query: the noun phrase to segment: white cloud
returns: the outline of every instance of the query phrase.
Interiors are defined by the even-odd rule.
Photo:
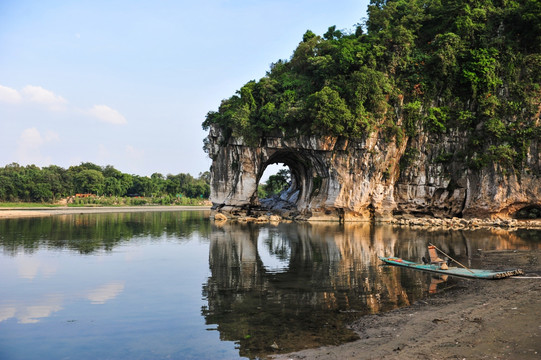
[[[19,320],[18,322],[22,324],[28,324],[37,323],[43,318],[49,317],[53,312],[57,312],[63,309],[60,305],[49,305],[47,304],[45,305],[30,306],[23,310],[19,316],[18,315]]]
[[[60,140],[59,135],[56,133],[48,130],[43,137],[35,127],[24,130],[21,134],[18,141],[17,156],[17,161],[23,164],[34,164],[38,165],[42,164],[47,165],[50,161],[50,159],[44,157],[41,153],[41,148],[44,144]]]
[[[23,88],[22,92],[25,97],[31,102],[37,103],[41,105],[47,106],[50,110],[57,111],[64,110],[67,103],[69,102],[61,96],[54,94],[54,93],[39,86],[28,85]]]
[[[1,307],[0,308],[0,322],[11,318],[15,316],[16,312],[17,311],[15,307],[10,307],[5,305]]]
[[[20,93],[16,90],[5,86],[0,85],[0,100],[1,102],[12,103],[14,104],[22,102],[22,97]]]
[[[39,132],[36,128],[29,128],[24,130],[21,134],[19,141],[19,145],[25,149],[30,150],[39,148],[44,142],[44,140]]]
[[[58,295],[49,295],[44,298],[46,299],[41,299],[37,305],[32,305],[28,306],[22,305],[18,305],[17,313],[18,323],[24,324],[28,324],[37,323],[43,319],[49,317],[52,313],[57,312],[63,309],[62,305],[63,301],[62,297]]]
[[[95,289],[89,291],[86,297],[90,300],[92,304],[102,304],[117,297],[124,289],[124,281],[118,282],[112,282]]]
[[[9,87],[0,85],[0,102],[18,104],[23,102],[34,103],[44,106],[53,111],[62,111],[67,110],[68,101],[61,96],[40,86],[28,85],[23,88],[20,92]],[[83,111],[73,107],[70,111],[81,112],[96,118],[102,122],[117,125],[122,125],[127,124],[126,118],[118,111],[106,105],[95,105],[89,110]]]
[[[121,114],[117,111],[105,105],[95,105],[90,111],[89,109],[89,114],[97,118],[101,121],[107,123],[118,125],[126,124],[127,122],[126,118]]]

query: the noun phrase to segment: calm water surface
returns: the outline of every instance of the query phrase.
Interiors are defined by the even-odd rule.
[[[408,305],[434,291],[441,291],[464,280],[434,278],[427,274],[380,265],[377,256],[396,256],[416,260],[425,255],[427,243],[432,242],[460,261],[476,266],[476,250],[525,249],[539,247],[540,231],[430,231],[364,224],[225,224],[221,226],[209,223],[207,211],[164,212],[70,215],[28,219],[0,220],[0,359],[222,359],[261,358],[276,352],[271,345],[276,344],[282,352],[354,340],[356,336],[346,328],[346,324],[365,314],[377,313]]]

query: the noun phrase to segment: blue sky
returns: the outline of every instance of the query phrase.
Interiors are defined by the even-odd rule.
[[[195,176],[209,169],[211,162],[202,149],[205,132],[200,128],[207,112],[218,108],[221,100],[229,97],[247,81],[263,77],[271,64],[279,59],[288,59],[308,28],[320,36],[333,24],[339,29],[351,30],[365,17],[368,0],[288,0],[284,0],[120,1],[49,1],[0,0],[0,166],[15,162],[23,165],[34,164],[42,167],[52,164],[67,167],[84,162],[93,162],[102,166],[111,165],[123,172],[140,175],[189,173]]]

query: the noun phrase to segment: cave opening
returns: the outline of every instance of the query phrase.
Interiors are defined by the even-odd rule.
[[[289,151],[284,152],[278,152],[269,158],[269,160],[262,165],[258,175],[258,187],[257,195],[261,208],[268,210],[295,210],[296,206],[303,194],[303,184],[305,181],[305,165],[299,155]]]
[[[263,209],[272,210],[276,209],[285,210],[290,210],[294,208],[298,198],[299,191],[296,186],[297,182],[295,176],[291,170],[291,168],[284,163],[274,163],[268,165],[264,170],[262,175],[258,183],[257,194],[260,205]]]
[[[524,220],[529,219],[541,219],[541,206],[535,205],[531,205],[522,208],[515,213],[515,218],[518,219]]]

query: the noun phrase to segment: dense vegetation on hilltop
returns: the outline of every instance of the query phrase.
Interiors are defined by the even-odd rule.
[[[155,173],[148,177],[126,174],[109,165],[104,167],[88,162],[76,166],[72,166],[67,169],[53,165],[41,168],[34,165],[22,166],[15,163],[10,164],[0,169],[0,201],[49,202],[77,194],[89,194],[121,197],[126,196],[167,197],[173,201],[179,195],[190,198],[208,198],[210,193],[210,174],[206,172],[202,174],[196,179],[188,174],[166,175]]]
[[[541,0],[371,0],[368,10],[368,21],[349,34],[333,26],[321,37],[308,30],[290,59],[276,62],[261,80],[248,82],[235,95],[223,101],[217,112],[209,112],[202,126],[206,130],[212,125],[220,127],[227,136],[242,136],[248,143],[256,145],[261,136],[276,134],[300,135],[305,134],[363,137],[376,130],[382,131],[389,141],[394,140],[399,143],[422,132],[438,136],[457,129],[468,133],[468,154],[463,154],[471,167],[480,168],[495,160],[505,166],[521,166],[531,140],[541,138],[539,111],[541,100]],[[441,161],[447,160],[444,153]]]

